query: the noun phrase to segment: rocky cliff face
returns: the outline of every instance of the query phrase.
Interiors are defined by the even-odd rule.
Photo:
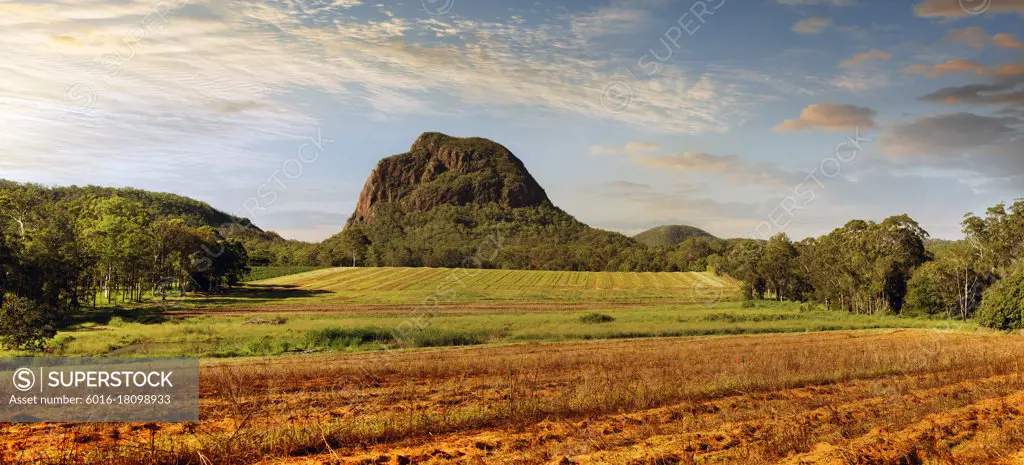
[[[415,142],[409,152],[382,159],[371,174],[361,193],[354,213],[348,223],[359,222],[372,223],[374,206],[383,203],[393,203],[407,213],[426,211],[440,205],[462,205],[495,203],[503,207],[516,208],[550,203],[545,191],[529,173],[522,162],[504,146],[484,138],[457,138],[438,133],[424,133]]]

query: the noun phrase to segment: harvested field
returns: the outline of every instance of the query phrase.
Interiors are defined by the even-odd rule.
[[[693,303],[735,298],[738,292],[738,283],[731,278],[696,272],[656,273],[542,271],[427,268],[330,268],[254,282],[250,286],[272,290],[286,290],[298,295],[312,296],[316,299],[336,303],[421,304],[425,301],[439,300],[445,303],[461,303],[486,304],[492,302],[660,302]]]
[[[290,286],[311,290],[346,291],[387,290],[433,290],[444,284],[455,274],[466,288],[484,290],[578,289],[583,290],[643,289],[647,288],[668,289],[683,289],[697,287],[732,287],[736,283],[729,278],[694,272],[657,273],[544,271],[430,268],[332,268],[278,277],[256,282],[263,285]]]
[[[981,333],[900,330],[699,338],[674,338],[420,350],[206,363],[203,370],[202,422],[194,425],[3,425],[7,460],[38,460],[43,463],[195,463],[366,464],[370,463],[623,464],[743,463],[748,464],[1015,464],[1024,452],[1024,338]]]

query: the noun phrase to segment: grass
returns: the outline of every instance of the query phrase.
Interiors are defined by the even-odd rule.
[[[52,347],[58,355],[177,356],[226,357],[264,356],[317,351],[361,352],[389,348],[406,348],[578,340],[805,332],[889,328],[928,328],[974,330],[974,324],[880,316],[851,315],[839,312],[803,311],[798,303],[758,302],[757,308],[742,308],[741,302],[725,302],[712,305],[662,305],[597,308],[592,312],[563,311],[546,309],[542,311],[479,310],[436,312],[430,307],[416,307],[412,309],[353,313],[270,313],[198,316],[186,318],[128,320],[117,316],[104,323],[85,323],[69,331],[61,332]]]
[[[321,269],[325,267],[293,266],[253,266],[248,274],[245,276],[244,281],[248,282],[266,280],[296,274],[304,273]]]

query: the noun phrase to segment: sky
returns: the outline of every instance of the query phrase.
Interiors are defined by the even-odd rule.
[[[294,239],[319,241],[340,231],[374,165],[383,157],[405,152],[421,132],[495,139],[521,158],[555,204],[589,225],[631,234],[661,224],[691,224],[723,237],[766,237],[783,231],[796,239],[826,233],[855,218],[877,221],[907,212],[936,238],[958,238],[963,215],[1023,196],[1024,166],[1024,0],[681,0],[516,1],[422,0],[391,2],[355,0],[84,0],[42,1],[12,0],[0,4],[0,178],[53,185],[128,186],[191,196]]]

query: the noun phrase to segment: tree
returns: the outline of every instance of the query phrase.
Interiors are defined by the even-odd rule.
[[[0,342],[6,348],[12,350],[30,350],[37,351],[43,349],[47,341],[56,335],[57,317],[51,309],[25,298],[11,295],[5,298],[0,308]]]
[[[731,246],[721,263],[722,271],[727,274],[743,282],[742,290],[744,297],[749,299],[754,298],[763,299],[766,288],[766,283],[760,273],[759,266],[764,250],[764,242],[750,239],[741,239],[730,242]]]
[[[796,275],[796,261],[798,254],[796,249],[785,233],[781,233],[769,239],[764,248],[764,252],[757,265],[759,274],[763,277],[769,291],[774,292],[777,301],[792,297],[795,284],[797,280]]]
[[[1001,203],[988,209],[984,218],[971,214],[966,215],[963,224],[963,230],[970,242],[978,248],[981,253],[977,260],[983,271],[1000,277],[1007,275],[1014,263],[1024,258],[1024,198],[1017,201],[1007,209],[1006,205]]]
[[[144,292],[154,280],[148,265],[157,254],[153,250],[154,243],[150,228],[151,218],[144,206],[137,202],[116,196],[109,198],[95,201],[83,220],[85,240],[98,266],[96,270],[98,282],[103,282],[104,296],[110,302],[116,292],[121,291],[122,299],[141,300]]]
[[[948,317],[952,315],[957,307],[956,292],[956,285],[951,282],[949,274],[941,262],[930,262],[923,265],[915,271],[908,285],[908,292],[906,302],[901,313],[908,316],[923,316],[944,314]]]
[[[1004,330],[1024,329],[1024,270],[998,282],[985,292],[978,313],[979,323],[987,327]]]
[[[987,280],[985,274],[978,270],[978,264],[984,260],[982,251],[969,241],[962,241],[951,245],[944,250],[938,260],[943,273],[945,288],[955,303],[955,307],[961,319],[966,321],[974,312],[980,303],[981,295]]]

